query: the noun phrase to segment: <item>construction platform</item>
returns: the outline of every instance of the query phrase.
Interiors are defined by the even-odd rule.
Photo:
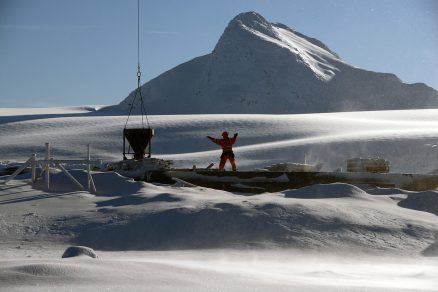
[[[162,183],[169,183],[174,181],[174,179],[192,184],[198,186],[236,192],[251,193],[276,192],[291,189],[295,189],[315,184],[344,183],[374,187],[397,188],[410,191],[419,191],[436,190],[438,187],[438,175],[420,174],[388,173],[346,172],[283,172],[261,171],[227,171],[194,169],[173,169],[169,170],[152,171],[143,177],[148,177],[147,181]]]

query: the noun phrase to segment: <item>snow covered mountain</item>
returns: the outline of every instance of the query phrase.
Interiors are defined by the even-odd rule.
[[[347,64],[321,42],[299,33],[280,23],[271,23],[255,12],[248,12],[237,15],[229,24],[212,52],[184,63],[154,78],[142,86],[142,93],[145,99],[147,112],[153,114],[239,113],[259,113],[272,114],[397,109],[430,108],[438,107],[438,91],[421,83],[405,84],[393,74],[372,72],[360,69]],[[118,105],[108,109],[128,111],[134,96],[134,91]]]

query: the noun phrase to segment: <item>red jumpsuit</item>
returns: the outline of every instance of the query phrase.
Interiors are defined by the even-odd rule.
[[[235,158],[235,156],[232,149],[232,146],[235,142],[237,138],[237,134],[235,134],[233,138],[228,138],[230,137],[226,136],[225,135],[223,139],[217,139],[209,137],[208,137],[211,141],[221,146],[223,153],[222,153],[220,162],[219,167],[220,170],[223,170],[227,160],[229,160],[231,164],[233,172],[234,171],[238,170],[237,169]]]

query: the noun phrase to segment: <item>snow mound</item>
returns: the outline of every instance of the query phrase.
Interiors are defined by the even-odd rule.
[[[114,172],[92,172],[92,176],[96,187],[96,195],[105,196],[122,196],[136,193],[145,186],[145,182],[136,182],[132,179],[124,177]],[[50,192],[67,192],[78,191],[79,187],[70,180],[63,172],[56,170],[51,170],[50,179]],[[70,174],[80,183],[86,188],[87,183],[87,172],[83,170],[69,170]],[[44,179],[40,179],[35,185],[36,188],[44,190],[45,186]]]
[[[65,251],[62,256],[62,258],[68,258],[75,257],[84,256],[92,258],[98,258],[98,257],[94,250],[91,248],[84,246],[69,246]]]
[[[435,235],[435,242],[422,251],[422,255],[432,257],[438,257],[438,233],[436,234]]]
[[[68,275],[77,274],[77,268],[73,266],[63,266],[58,264],[44,263],[38,264],[32,264],[22,265],[15,267],[11,268],[11,271],[29,276],[46,277],[64,277]]]
[[[183,200],[175,195],[169,194],[160,194],[155,196],[147,197],[135,194],[132,195],[127,195],[113,199],[101,202],[97,202],[96,205],[98,207],[106,207],[108,206],[117,207],[129,205],[140,205],[150,203],[156,203],[175,202],[179,202]]]
[[[124,177],[119,174],[115,172],[93,172],[92,176],[96,186],[96,195],[107,196],[119,196],[136,193],[142,188],[147,184],[143,182],[137,182],[132,179]]]
[[[350,197],[353,198],[360,198],[362,199],[371,197],[370,195],[361,189],[355,186],[349,184],[341,183],[334,183],[332,184],[318,184],[309,186],[294,190],[291,190],[283,192],[286,198],[314,199],[342,198]]]
[[[153,213],[139,215],[117,224],[111,224],[99,226],[84,226],[83,230],[74,241],[77,244],[92,246],[100,250],[161,250],[211,248],[257,246],[264,246],[269,243],[270,239],[283,236],[285,232],[285,227],[273,225],[269,216],[257,216],[245,211],[241,206],[230,204],[220,204],[216,206],[200,209],[195,209],[179,207]]]
[[[429,191],[427,192],[423,192],[410,194],[407,198],[399,202],[398,205],[401,207],[422,211],[428,212],[433,214],[438,215],[438,193],[434,191]]]
[[[2,268],[0,272],[0,291],[12,291],[14,290],[27,291],[95,291],[100,290],[100,288],[88,289],[84,287],[84,284],[98,282],[102,285],[109,280],[104,281],[104,276],[108,269],[102,270],[100,262],[92,261],[86,261],[81,263],[77,260],[73,261],[67,261],[60,259],[55,260],[51,259],[43,259],[39,260],[27,260],[5,261],[1,263]],[[18,288],[10,288],[14,286]]]
[[[397,188],[384,188],[376,187],[378,188],[368,189],[366,191],[367,193],[373,195],[407,195],[413,192],[409,191],[408,191]]]

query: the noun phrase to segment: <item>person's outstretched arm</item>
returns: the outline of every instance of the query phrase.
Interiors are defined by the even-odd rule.
[[[238,134],[239,133],[235,133],[232,139],[232,143],[234,144],[237,138]]]
[[[220,145],[219,140],[214,138],[210,136],[207,136],[207,138],[216,144]]]

